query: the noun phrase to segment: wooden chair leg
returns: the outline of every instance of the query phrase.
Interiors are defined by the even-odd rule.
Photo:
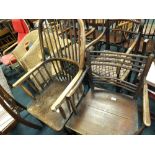
[[[144,124],[139,130],[134,133],[134,135],[141,135],[144,130],[146,127]]]
[[[16,120],[20,123],[22,123],[22,124],[35,129],[41,129],[42,127],[31,122],[21,118],[19,118]]]

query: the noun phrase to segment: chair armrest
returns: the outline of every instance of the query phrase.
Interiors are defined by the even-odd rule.
[[[66,97],[66,96],[71,90],[75,85],[80,78],[83,72],[83,70],[79,70],[75,77],[73,79],[70,83],[62,93],[59,97],[54,103],[51,107],[51,110],[54,111],[55,111],[61,106],[62,102]]]
[[[95,30],[95,28],[93,28],[87,32],[86,33],[85,35],[86,37],[92,34]]]
[[[143,121],[146,126],[150,126],[151,124],[150,112],[149,105],[148,90],[148,86],[146,80],[144,81],[143,96]]]
[[[40,63],[30,70],[19,79],[13,84],[13,88],[14,87],[20,86],[23,82],[27,80],[31,74],[41,66],[44,62],[42,62]]]
[[[93,41],[86,45],[86,49],[87,49],[91,46],[93,45],[100,40],[103,36],[106,30],[106,27],[101,34],[95,39]]]
[[[7,55],[6,54],[11,48],[15,47],[18,43],[19,42],[16,42],[3,51],[3,55]]]
[[[71,90],[66,96],[66,97],[70,98],[76,91],[79,86],[82,82],[88,70],[88,67],[82,74],[80,78]]]

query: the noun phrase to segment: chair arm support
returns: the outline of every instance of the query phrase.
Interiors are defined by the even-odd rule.
[[[100,40],[103,36],[106,30],[106,27],[101,34],[95,39],[93,41],[86,45],[86,49],[87,49],[91,46],[93,45]]]
[[[146,81],[144,82],[143,95],[143,121],[146,126],[150,126],[151,124],[150,112],[149,105],[148,90],[148,86]]]
[[[95,30],[95,28],[93,28],[87,32],[86,33],[85,35],[86,37],[92,34]]]
[[[7,55],[5,54],[12,48],[18,44],[18,42],[16,42],[3,51],[3,55]]]
[[[75,85],[80,78],[83,72],[83,70],[79,70],[75,77],[73,79],[70,83],[62,93],[59,97],[54,103],[51,107],[51,110],[54,111],[55,111],[61,106],[62,102],[66,97],[66,96],[71,90]]]
[[[13,84],[13,88],[14,87],[20,86],[23,82],[27,80],[31,74],[41,66],[44,62],[42,62],[40,63],[33,68],[25,74],[18,80]]]
[[[80,78],[75,85],[71,90],[66,96],[66,97],[70,98],[75,92],[79,86],[82,82],[88,70],[88,67],[82,74]]]

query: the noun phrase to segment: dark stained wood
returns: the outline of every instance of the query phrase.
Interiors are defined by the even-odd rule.
[[[86,96],[80,104],[78,108],[77,109],[77,115],[72,115],[71,119],[67,122],[66,127],[71,129],[75,131],[80,134],[102,134],[100,135],[107,134],[132,134],[137,131],[138,127],[138,123],[137,108],[135,101],[132,98],[118,94],[109,92],[105,90],[97,89],[95,89],[94,93],[88,92]]]
[[[26,110],[24,106],[19,103],[10,95],[1,87],[1,84],[0,87],[0,103],[1,105],[8,113],[14,120],[13,125],[14,127],[14,122],[22,123],[23,124],[29,127],[37,129],[41,129],[41,126],[40,126],[29,121],[28,121],[20,116],[20,112],[21,112],[25,110]],[[5,133],[6,133],[5,129],[4,132]],[[7,127],[6,130],[8,130]]]
[[[140,134],[144,129],[143,125],[149,127],[151,124],[149,110],[149,102],[147,93],[147,85],[144,88],[145,78],[154,56],[150,55],[149,57],[135,54],[130,54],[114,52],[98,51],[94,51],[90,52],[87,52],[87,65],[88,69],[89,81],[91,89],[86,95],[81,102],[77,108],[77,115],[72,114],[66,125],[67,128],[74,131],[79,134]],[[106,74],[103,65],[109,68],[108,73],[112,72],[111,71],[111,67],[117,67],[118,72],[122,68],[124,64],[130,72],[137,72],[137,77],[139,74],[139,81],[135,83],[126,79],[120,79],[118,75],[114,77],[110,74]],[[138,124],[138,112],[136,100],[141,94],[143,88],[143,121],[142,128],[139,128]],[[116,92],[109,90],[104,84],[113,86],[113,88],[116,88]],[[128,90],[126,91],[121,91],[124,93],[120,93],[120,89],[123,90]],[[80,85],[78,81],[76,88]],[[126,93],[129,91],[134,93]],[[73,94],[76,90],[74,89]]]

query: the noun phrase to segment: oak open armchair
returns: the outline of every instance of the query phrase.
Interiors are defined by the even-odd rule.
[[[147,73],[153,59],[153,57],[151,54],[149,57],[145,56],[130,54],[121,53],[115,52],[104,52],[104,54],[100,55],[100,58],[96,59],[96,53],[99,53],[94,51],[95,52],[88,52],[87,59],[87,64],[89,77],[90,89],[86,95],[81,101],[76,109],[76,113],[72,114],[72,115],[66,124],[66,128],[75,132],[79,134],[115,134],[140,134],[147,125],[148,128],[151,124],[150,114],[149,107],[149,102],[147,88],[147,84],[145,80]],[[112,78],[109,74],[107,75],[102,69],[103,66],[107,66],[115,68],[119,68],[130,69],[131,72],[137,72],[141,74],[139,81],[135,84],[130,81],[122,80],[118,77]],[[138,96],[143,96],[143,120],[144,126],[139,127],[138,111],[137,100]],[[83,77],[77,82],[77,83],[73,91],[66,97],[70,98],[77,90],[82,81]],[[123,62],[124,65],[122,67],[122,59],[129,60],[131,62]],[[118,87],[121,88],[121,93],[114,90]],[[106,87],[110,85],[112,87]]]
[[[77,104],[84,93],[84,88],[82,84],[78,90],[77,95],[72,97],[71,101],[66,96],[72,89],[77,82],[80,77],[85,73],[84,68],[85,50],[96,42],[98,38],[86,45],[85,42],[85,33],[84,24],[82,20],[70,20],[40,20],[39,25],[39,34],[40,44],[43,61],[30,70],[13,85],[14,87],[21,86],[25,92],[29,95],[34,99],[28,109],[31,114],[43,122],[50,127],[57,131],[62,130],[66,122],[70,116],[72,112],[76,109]],[[24,83],[28,84],[29,88],[24,85]],[[74,101],[74,103],[70,102]]]

